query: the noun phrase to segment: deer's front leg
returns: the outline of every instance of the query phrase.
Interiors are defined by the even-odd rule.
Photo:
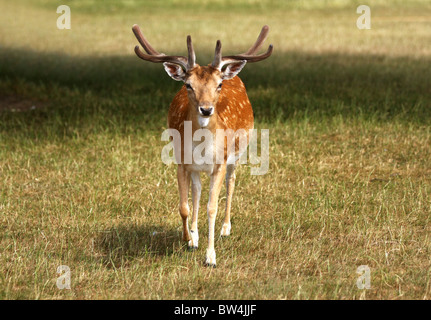
[[[191,239],[188,244],[190,249],[194,249],[198,248],[198,242],[199,238],[198,231],[198,215],[199,205],[201,193],[201,189],[200,172],[191,172],[192,188],[192,192],[193,210],[191,227],[190,231]]]
[[[210,180],[210,191],[207,211],[208,215],[209,232],[208,239],[208,248],[206,254],[206,258],[205,265],[215,267],[216,265],[216,256],[214,248],[214,235],[215,223],[217,212],[218,200],[223,181],[225,176],[226,170],[226,164],[218,164],[211,175]]]
[[[179,207],[179,211],[182,219],[183,225],[183,241],[187,241],[191,240],[188,227],[188,216],[189,212],[188,197],[188,193],[190,181],[190,174],[186,171],[184,166],[179,165],[177,170],[177,174],[179,193],[180,200]]]

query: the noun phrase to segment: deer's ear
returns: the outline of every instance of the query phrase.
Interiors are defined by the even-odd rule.
[[[185,73],[181,66],[173,63],[165,62],[163,64],[166,71],[171,78],[177,81],[184,81],[185,79],[186,74]]]
[[[243,68],[245,65],[247,61],[245,60],[240,60],[242,61],[237,61],[227,64],[227,66],[222,73],[222,78],[223,80],[227,80],[231,79],[237,75]]]

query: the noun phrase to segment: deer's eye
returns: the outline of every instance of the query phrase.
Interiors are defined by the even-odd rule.
[[[217,88],[217,90],[221,90],[222,86],[222,83],[220,83]]]
[[[190,84],[188,83],[185,84],[187,90],[193,90]]]

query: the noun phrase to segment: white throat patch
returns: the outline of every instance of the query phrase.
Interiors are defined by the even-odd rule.
[[[199,125],[203,128],[208,126],[210,117],[206,117],[198,116],[198,121]]]

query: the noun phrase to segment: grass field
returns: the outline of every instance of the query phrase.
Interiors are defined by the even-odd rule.
[[[236,1],[218,0],[196,1],[105,1],[75,0],[71,2],[72,30],[56,29],[58,0],[18,1],[0,0],[0,299],[431,299],[431,226],[431,5],[429,1],[371,1],[371,31],[356,28],[358,1]],[[266,23],[271,29],[267,43],[274,43],[274,54],[266,61],[246,66],[240,75],[246,86],[255,112],[256,129],[270,129],[270,166],[267,175],[251,176],[249,165],[239,166],[232,210],[232,236],[216,240],[217,269],[203,267],[208,229],[205,209],[208,198],[208,178],[204,177],[199,226],[202,246],[190,253],[182,241],[175,166],[165,166],[160,156],[169,103],[182,84],[171,80],[160,65],[143,62],[132,51],[137,42],[130,29],[134,23],[139,24],[152,44],[159,50],[170,54],[186,54],[186,35],[191,33],[199,64],[210,63],[217,38],[222,40],[225,55],[245,51]],[[56,287],[58,265],[71,267],[71,290],[61,290]],[[367,264],[371,272],[371,289],[361,291],[356,285],[358,266]],[[225,198],[221,196],[216,226],[216,236],[221,228]]]

